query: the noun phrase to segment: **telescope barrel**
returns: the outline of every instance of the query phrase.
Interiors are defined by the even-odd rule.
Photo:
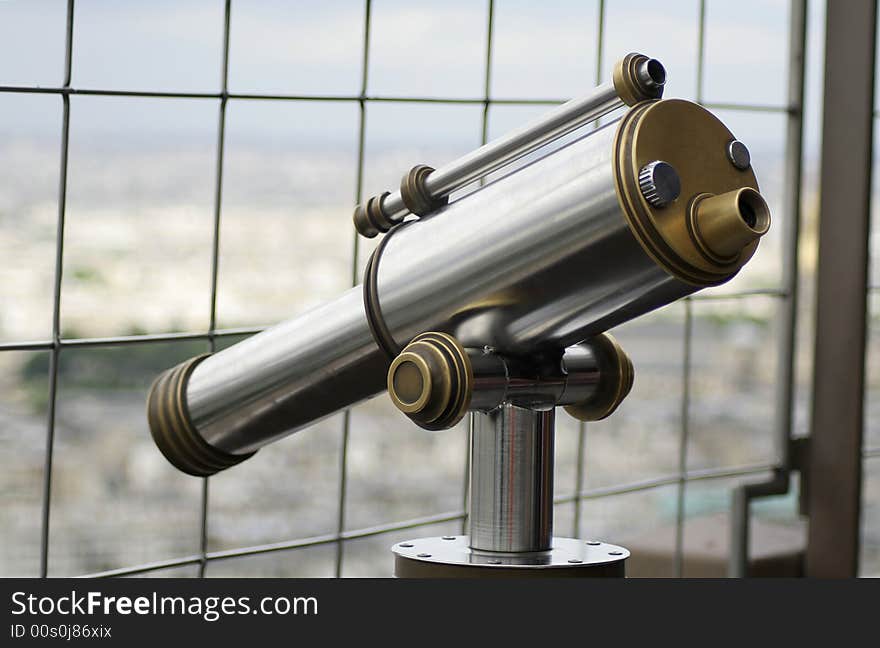
[[[597,87],[585,96],[568,101],[534,120],[425,175],[422,181],[426,204],[440,205],[455,191],[482,177],[499,169],[599,118],[624,105],[633,105],[639,101],[661,98],[666,76],[665,70],[659,61],[637,54],[631,54],[617,63],[612,82]],[[402,191],[398,190],[374,197],[375,207],[357,206],[354,219],[358,231],[365,236],[372,237],[398,224],[414,210],[407,205]]]
[[[619,119],[442,208],[429,217],[405,223],[386,234],[369,263],[365,284],[322,306],[185,367],[171,370],[157,381],[150,398],[150,426],[160,448],[177,467],[194,474],[209,474],[246,458],[258,448],[384,390],[390,361],[415,337],[430,330],[454,336],[464,348],[486,348],[512,359],[561,354],[568,347],[700,289],[728,281],[751,258],[771,219],[751,167],[735,163],[728,152],[737,140],[719,120],[697,104],[679,100],[641,101]]]

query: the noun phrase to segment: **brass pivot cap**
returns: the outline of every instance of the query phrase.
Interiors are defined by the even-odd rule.
[[[565,411],[573,417],[582,421],[598,421],[610,416],[624,400],[631,390],[634,380],[634,368],[630,359],[613,336],[604,332],[586,343],[596,356],[599,368],[599,382],[593,395],[583,402],[565,406]]]
[[[388,371],[387,384],[388,391],[394,405],[422,428],[430,430],[441,430],[453,427],[462,419],[470,404],[473,387],[473,371],[466,351],[454,337],[444,333],[428,332],[415,337],[392,362]]]
[[[658,61],[638,53],[629,53],[615,64],[612,75],[612,79],[615,90],[620,98],[626,105],[631,106],[642,101],[662,98],[666,77],[665,67]]]

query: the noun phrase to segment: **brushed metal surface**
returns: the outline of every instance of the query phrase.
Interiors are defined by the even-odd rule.
[[[472,417],[470,483],[470,546],[476,550],[500,552],[532,552],[549,550],[552,544],[554,441],[555,409],[537,411],[506,404],[488,413],[475,413]]]
[[[431,216],[398,228],[387,242],[377,270],[378,301],[391,334],[402,347],[418,333],[431,330],[451,332],[466,346],[489,346],[502,353],[528,355],[545,350],[558,351],[692,292],[696,288],[671,277],[646,254],[628,227],[617,199],[611,165],[616,124],[611,123],[451,204]],[[371,338],[359,286],[331,301],[207,358],[193,372],[186,392],[191,420],[207,442],[233,454],[251,451],[383,391],[388,363]]]

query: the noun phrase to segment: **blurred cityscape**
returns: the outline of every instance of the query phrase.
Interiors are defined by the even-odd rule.
[[[72,96],[60,318],[62,339],[206,331],[211,323],[211,283],[218,107],[214,100]],[[587,426],[583,489],[592,490],[678,474],[683,426],[687,429],[686,470],[767,466],[775,462],[774,430],[779,297],[739,293],[781,290],[784,114],[718,110],[719,115],[748,145],[775,219],[775,227],[743,275],[691,302],[693,329],[689,371],[683,366],[685,305],[677,303],[613,331],[636,364],[636,384],[630,397],[610,420]],[[357,190],[358,103],[230,100],[227,108],[215,323],[220,330],[269,325],[331,298],[359,276],[372,243],[355,244],[349,218]],[[209,347],[206,341],[174,341],[131,345],[64,347],[58,359],[48,567],[50,576],[87,574],[200,553],[203,481],[176,472],[155,449],[145,421],[145,395],[160,371]],[[51,340],[58,207],[61,101],[56,95],[0,94],[0,343]],[[259,452],[254,458],[208,481],[206,548],[217,551],[335,533],[340,519],[340,455],[345,425],[341,413]],[[350,530],[464,509],[466,428],[431,434],[408,423],[383,395],[350,410],[344,528]],[[0,361],[0,577],[39,574],[43,481],[50,392],[50,352],[3,350]],[[479,145],[482,106],[388,103],[367,105],[363,192],[366,196],[391,186],[416,162],[442,163]],[[583,501],[580,529],[574,529],[574,505],[557,505],[556,532],[657,549],[669,559],[661,575],[672,575],[678,489],[674,485]],[[815,236],[815,144],[808,134],[800,247],[802,295],[797,336],[796,431],[808,433]],[[326,545],[208,563],[207,576],[333,576],[339,546]],[[107,16],[85,1],[79,78],[93,87],[125,81],[211,85],[201,70],[161,75],[141,60],[137,76],[94,58]],[[749,477],[693,482],[685,490],[685,562],[702,560],[707,547],[688,544],[688,532],[709,522],[725,542],[731,488]],[[390,544],[408,537],[462,532],[460,520],[345,542],[343,576],[390,576]],[[514,37],[530,23],[525,4],[498,2],[498,92],[527,97],[517,89],[559,62],[541,61],[521,80],[511,73],[522,50]],[[459,62],[440,58],[436,86],[412,90],[400,84],[393,52],[378,49],[374,83],[389,94],[460,95],[466,85]],[[880,459],[866,460],[862,572],[880,576]],[[565,496],[576,491],[578,424],[559,412],[556,493]],[[794,494],[762,502],[754,508],[763,524],[797,536],[803,531]],[[880,348],[871,335],[866,447],[880,446]],[[776,104],[784,49],[756,64],[756,95],[737,99]],[[490,138],[547,109],[541,106],[491,106],[488,117]],[[305,82],[333,74],[357,84],[357,46],[329,57]],[[251,6],[233,26],[233,43],[259,35],[279,5],[264,2],[263,13]],[[684,73],[676,94],[694,99],[693,54],[662,41],[656,45]],[[232,80],[261,91],[268,74],[252,56],[232,67]],[[333,21],[357,35],[362,16],[316,9],[301,31]],[[563,96],[591,84],[562,77],[535,81],[540,96]],[[398,23],[425,19],[397,3],[376,4]],[[551,38],[559,17],[543,17],[534,38]],[[190,565],[151,574],[196,576],[199,567]],[[785,11],[768,2],[777,31],[784,30]],[[561,38],[560,60],[571,60],[575,39]],[[879,331],[880,309],[872,303],[871,331]],[[608,49],[634,49],[619,35]],[[217,339],[218,349],[242,338],[231,334]],[[14,82],[40,80],[39,70]],[[683,411],[685,379],[689,406]]]

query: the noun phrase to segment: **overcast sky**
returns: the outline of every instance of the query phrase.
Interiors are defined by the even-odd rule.
[[[72,85],[78,88],[217,92],[221,82],[223,0],[76,1]],[[232,0],[229,81],[231,91],[356,96],[360,88],[364,3],[360,0]],[[374,0],[367,94],[387,96],[481,97],[483,93],[487,13],[485,0],[450,0],[438,1]],[[581,94],[596,84],[598,0],[558,0],[540,3],[523,0],[496,0],[491,96],[501,98],[564,98]],[[708,0],[704,100],[714,102],[783,105],[785,101],[788,4],[785,0]],[[607,0],[602,67],[606,79],[614,60],[629,51],[641,51],[661,59],[670,73],[666,96],[696,98],[698,0]],[[0,0],[0,85],[56,86],[62,83],[65,0]],[[167,102],[73,97],[76,128],[96,135],[131,136],[133,114],[150,137],[213,137],[217,102],[196,100]],[[382,105],[371,107],[368,128],[372,137],[390,143],[405,141],[416,130],[423,141],[442,143],[477,138],[480,110],[473,106]],[[318,131],[323,145],[350,138],[350,127],[326,128],[327,120],[348,120],[356,115],[352,106],[298,105],[282,129],[266,115],[266,108],[250,104],[232,107],[239,127],[255,138],[273,138],[279,130],[306,140]],[[53,133],[59,112],[57,96],[0,96],[1,129],[7,133]],[[748,131],[753,149],[778,148],[780,117],[740,114],[733,119]],[[493,133],[527,119],[541,109],[497,108],[492,116]],[[811,29],[811,63],[819,63],[821,14],[813,10]],[[813,98],[820,77],[812,74]]]

